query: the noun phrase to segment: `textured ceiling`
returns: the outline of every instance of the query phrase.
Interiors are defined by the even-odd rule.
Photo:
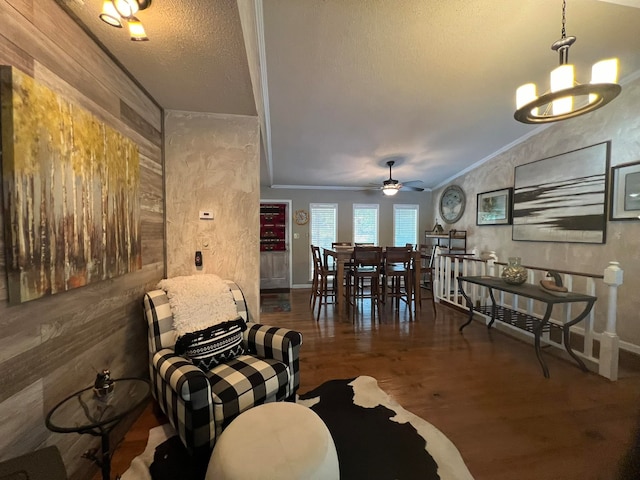
[[[541,92],[548,88],[548,73],[559,61],[549,46],[561,36],[561,0],[258,0],[257,22],[264,28],[264,59],[260,77],[265,79],[270,151],[263,160],[272,166],[263,169],[262,184],[279,186],[358,188],[387,178],[386,160],[396,160],[393,177],[401,181],[420,180],[430,189],[531,133],[537,127],[520,124],[513,119],[515,88],[533,80]],[[102,0],[59,0],[85,24],[164,108],[217,113],[257,115],[236,1],[228,0],[153,0],[151,7],[138,15],[146,28],[151,42],[130,42],[125,31],[111,28],[97,19]],[[592,62],[613,56],[620,57],[622,79],[640,71],[639,37],[640,13],[635,0],[568,0],[566,34],[578,37],[569,57],[577,66],[577,80],[587,83]]]

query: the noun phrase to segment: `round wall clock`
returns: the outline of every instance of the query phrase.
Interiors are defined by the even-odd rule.
[[[460,219],[464,212],[466,200],[465,194],[461,187],[456,185],[452,185],[445,188],[440,198],[440,203],[439,207],[442,218],[445,222],[451,224],[456,222]]]
[[[308,223],[309,219],[309,215],[307,211],[305,210],[296,210],[294,214],[294,219],[296,224],[299,225],[304,225]]]

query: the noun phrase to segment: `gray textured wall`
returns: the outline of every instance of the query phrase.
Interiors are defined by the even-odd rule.
[[[175,111],[166,111],[165,118],[166,206],[167,212],[167,277],[204,273],[212,273],[235,281],[243,291],[247,300],[250,314],[255,320],[259,317],[259,125],[257,117],[237,116]],[[194,259],[196,249],[203,251],[203,265],[201,269],[195,268]],[[212,210],[214,220],[199,220],[199,210]],[[210,243],[210,250],[204,250],[202,243],[206,238]]]
[[[140,148],[140,189],[139,194],[141,225],[142,269],[136,272],[15,306],[9,306],[7,301],[5,256],[0,254],[0,451],[0,461],[47,445],[56,444],[62,453],[70,478],[89,478],[96,470],[96,466],[80,456],[90,448],[100,447],[100,439],[89,435],[53,434],[46,429],[44,419],[49,410],[68,395],[92,384],[98,369],[109,367],[115,377],[148,376],[146,325],[142,316],[141,300],[144,292],[155,285],[164,273],[162,129],[162,113],[160,108],[140,90],[53,0],[11,1],[0,0],[0,64],[14,66],[88,111],[100,120],[131,140]],[[112,435],[113,445],[120,438],[127,426],[125,421]],[[0,234],[0,252],[4,251],[3,238]]]
[[[590,273],[602,273],[609,261],[619,261],[624,271],[624,284],[619,292],[618,332],[622,341],[630,342],[636,346],[640,345],[640,329],[638,325],[638,313],[640,309],[640,298],[636,292],[640,279],[640,221],[607,221],[607,244],[544,243],[538,242],[512,241],[511,226],[475,226],[476,194],[483,192],[513,186],[515,167],[527,163],[605,141],[611,140],[611,166],[640,160],[640,79],[623,86],[622,94],[610,104],[594,112],[569,120],[552,124],[524,142],[497,156],[476,169],[456,179],[452,183],[462,186],[467,196],[467,208],[462,218],[454,227],[470,231],[470,246],[477,246],[479,250],[495,250],[501,260],[511,256],[521,256],[524,264]],[[603,329],[606,304],[606,297],[601,295],[596,305],[598,330]],[[442,189],[433,192],[435,214]]]

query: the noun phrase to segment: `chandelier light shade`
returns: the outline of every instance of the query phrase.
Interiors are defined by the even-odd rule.
[[[122,28],[121,18],[111,0],[105,0],[103,3],[102,13],[98,16],[101,20],[110,25],[118,28]]]
[[[140,21],[136,17],[132,17],[128,20],[128,24],[131,40],[134,41],[148,41],[149,39],[146,34],[144,27]]]
[[[125,20],[128,25],[131,41],[147,41],[149,39],[142,24],[139,19],[135,16],[139,11],[144,10],[150,6],[152,0],[104,0],[103,5],[102,12],[98,17],[109,25],[120,28],[122,27]]]
[[[116,10],[121,17],[126,18],[131,18],[138,12],[140,8],[136,0],[113,0],[113,4]]]
[[[559,66],[550,73],[550,91],[538,97],[536,85],[532,83],[528,83],[518,88],[516,92],[516,111],[513,117],[518,121],[531,124],[546,123],[572,118],[590,112],[607,104],[619,95],[621,88],[617,83],[618,71],[618,59],[614,58],[600,61],[593,65],[591,81],[587,84],[579,84],[575,79],[574,65],[568,63],[569,48],[576,41],[576,37],[571,36],[567,37],[565,29],[566,17],[566,0],[562,1],[562,26],[561,39],[553,43],[551,49],[559,53]]]

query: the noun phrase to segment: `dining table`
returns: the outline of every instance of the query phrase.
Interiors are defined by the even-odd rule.
[[[344,313],[346,302],[345,295],[345,287],[344,282],[338,279],[344,279],[345,267],[352,259],[354,248],[353,246],[336,246],[332,248],[324,248],[324,254],[333,258],[336,271],[336,275],[334,281],[336,293],[335,299],[339,313]],[[412,250],[412,265],[414,281],[412,283],[413,290],[412,295],[415,301],[416,308],[420,303],[417,296],[419,293],[422,272],[421,269],[422,259],[420,250]],[[385,250],[383,246],[383,255]]]

